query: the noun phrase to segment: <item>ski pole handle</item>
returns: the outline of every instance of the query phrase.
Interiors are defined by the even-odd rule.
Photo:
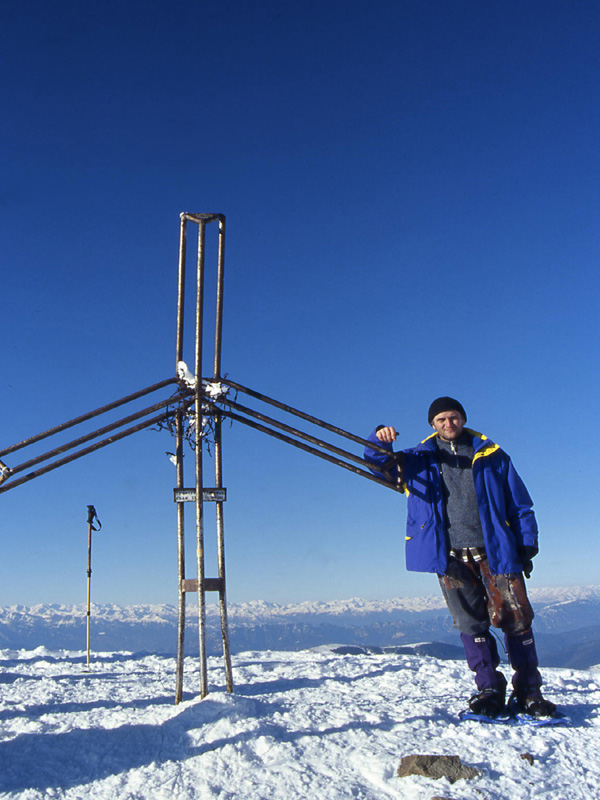
[[[98,531],[103,527],[98,517],[95,507],[92,505],[88,505],[88,518],[87,522],[91,530]],[[93,522],[96,521],[99,527],[94,527]]]

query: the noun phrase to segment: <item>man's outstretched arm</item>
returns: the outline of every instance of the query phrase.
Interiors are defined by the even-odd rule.
[[[401,454],[394,454],[393,449],[393,443],[397,438],[397,431],[391,426],[378,426],[368,437],[369,441],[384,446],[389,452],[389,456],[379,450],[369,448],[365,448],[364,455],[365,459],[372,464],[371,471],[377,475],[392,483],[398,483],[402,481],[401,468],[399,462]]]

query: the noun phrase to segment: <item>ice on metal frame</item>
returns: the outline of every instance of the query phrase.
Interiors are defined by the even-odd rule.
[[[177,378],[185,383],[189,388],[194,389],[196,386],[196,378],[190,371],[187,365],[184,361],[179,361],[177,364]]]
[[[203,387],[205,394],[213,399],[217,399],[227,394],[228,388],[223,386],[220,382],[206,382]]]

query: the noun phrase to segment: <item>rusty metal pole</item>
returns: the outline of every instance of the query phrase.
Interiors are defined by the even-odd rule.
[[[200,674],[200,694],[203,699],[208,693],[206,642],[206,607],[205,552],[204,547],[203,454],[202,428],[204,392],[202,382],[204,278],[205,242],[205,220],[199,219],[197,271],[195,365],[196,384],[195,391],[195,443],[196,533],[198,581],[198,622]]]
[[[220,617],[227,692],[232,693],[234,689],[231,658],[226,593],[226,580],[224,534],[223,501],[216,501],[217,552],[218,562],[219,594]],[[215,431],[215,485],[219,488],[223,487],[222,474],[222,442],[221,438],[222,418],[219,414],[214,417]]]
[[[17,451],[51,436],[75,426],[94,417],[99,416],[107,412],[176,382],[177,378],[171,377],[139,391],[80,416],[60,425],[54,427],[42,433],[5,448],[0,451],[0,457]],[[0,470],[7,470],[11,475],[13,471],[0,462]]]
[[[219,586],[219,598],[221,629],[225,667],[226,687],[230,694],[234,688],[233,681],[227,608],[224,532],[224,506],[222,501],[216,501],[216,508],[217,550]],[[219,382],[221,374],[221,353],[223,318],[224,263],[225,251],[225,217],[220,214],[219,219],[218,257],[216,299],[216,312],[214,350],[214,372],[213,381]],[[215,429],[215,486],[219,488],[223,487],[222,466],[222,416],[218,414],[214,417]]]
[[[185,543],[184,510],[183,503],[177,503],[177,531],[178,553],[178,630],[176,675],[175,704],[181,703],[183,695],[183,683],[185,636],[186,609],[185,574]],[[176,413],[176,485],[178,489],[184,488],[183,451],[183,419],[184,413],[182,409],[178,409]]]
[[[175,374],[177,375],[177,366],[179,361],[183,360],[184,311],[185,299],[186,246],[187,232],[187,220],[186,216],[183,212],[180,216],[180,243],[179,250],[178,283],[177,319],[176,354],[176,370]]]
[[[177,503],[178,585],[178,628],[176,674],[175,703],[180,703],[183,696],[183,686],[186,610],[185,573],[185,520],[184,507],[182,503]],[[175,372],[176,376],[179,362],[183,360],[183,346],[185,291],[186,248],[187,221],[183,212],[180,216],[180,237],[178,279],[176,354]],[[176,415],[176,482],[177,488],[184,488],[183,447],[183,411],[179,409]]]
[[[223,321],[224,272],[225,244],[225,217],[219,214],[218,241],[218,258],[217,271],[216,304],[215,335],[214,344],[214,380],[219,381],[221,373],[221,353]]]

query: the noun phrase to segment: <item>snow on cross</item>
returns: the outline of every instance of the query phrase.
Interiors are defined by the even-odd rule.
[[[196,378],[190,371],[185,361],[178,361],[177,366],[177,376],[179,380],[184,382],[190,389],[196,389]]]

